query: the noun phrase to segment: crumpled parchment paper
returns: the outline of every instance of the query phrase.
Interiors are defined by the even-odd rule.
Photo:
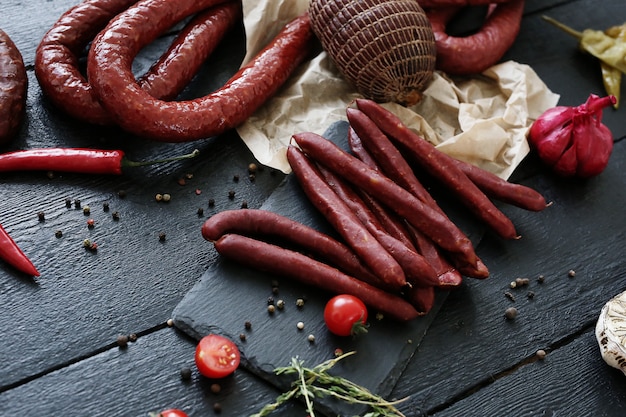
[[[436,72],[420,103],[408,109],[392,102],[382,105],[395,113],[412,129],[419,133],[443,152],[486,169],[506,180],[529,152],[526,136],[532,123],[541,113],[557,104],[560,96],[551,92],[530,66],[511,61],[498,64],[475,76],[450,79],[444,73]],[[287,173],[291,171],[286,158],[286,149],[294,133],[308,131],[322,134],[332,123],[346,119],[345,110],[355,98],[362,97],[342,77],[326,53],[322,52],[309,61],[302,64],[278,93],[236,130],[259,162]],[[243,63],[247,62],[275,36],[285,24],[308,9],[308,0],[242,0],[246,35],[246,56]]]

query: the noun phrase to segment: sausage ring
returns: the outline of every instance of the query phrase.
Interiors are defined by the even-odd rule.
[[[198,10],[215,4],[218,0],[179,0],[175,2],[164,0],[144,0],[117,16],[95,39],[89,52],[87,69],[88,77],[101,102],[122,128],[139,136],[166,142],[184,142],[217,135],[240,124],[277,91],[308,53],[313,40],[308,14],[304,14],[286,25],[273,41],[248,64],[244,66],[222,87],[209,95],[192,100],[175,102],[167,102],[154,98],[140,88],[135,81],[131,68],[133,59],[141,48],[173,23]]]
[[[9,36],[2,30],[0,30],[0,145],[7,144],[18,132],[24,115],[27,87],[28,82],[22,56],[18,49]]]
[[[452,6],[457,7],[476,6],[487,5],[493,3],[507,3],[513,0],[419,0],[418,2],[422,8],[432,8],[447,7]]]
[[[488,15],[479,32],[466,37],[456,37],[446,34],[446,25],[456,14],[460,9],[456,7],[439,8],[426,10],[434,32],[437,51],[437,68],[444,72],[457,75],[479,73],[497,63],[513,44],[519,32],[524,8],[524,0],[514,0],[504,3],[492,4]]]
[[[55,105],[73,117],[93,124],[106,125],[112,124],[113,120],[109,114],[101,105],[90,84],[80,71],[79,64],[79,57],[98,32],[104,28],[113,17],[135,4],[137,0],[86,0],[64,13],[42,39],[36,51],[35,64],[35,72],[42,90]],[[238,1],[212,8],[201,13],[187,24],[160,59],[138,81],[142,88],[155,97],[166,99],[171,99],[180,93],[193,77],[201,65],[219,43],[229,29],[240,16],[241,7]]]
[[[113,17],[133,4],[137,0],[85,0],[64,13],[44,36],[40,42],[36,51],[35,62],[35,73],[42,90],[53,102],[56,106],[72,116],[96,124],[110,124],[110,118],[108,114],[100,105],[96,98],[92,93],[90,85],[80,71],[79,66],[79,57],[83,50],[93,38]]]

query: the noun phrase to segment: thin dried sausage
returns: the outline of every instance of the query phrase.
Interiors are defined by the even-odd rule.
[[[387,317],[400,321],[409,321],[421,315],[411,304],[400,297],[375,287],[341,272],[335,268],[294,251],[236,234],[226,234],[214,243],[216,249],[222,256],[232,259],[241,264],[266,272],[294,279],[306,284],[337,294],[342,293],[351,294],[359,298],[367,305],[377,310]]]
[[[469,74],[480,73],[498,62],[510,48],[513,44],[520,30],[525,0],[511,0],[494,6],[488,15],[479,31],[466,37],[457,37],[449,35],[446,31],[446,26],[461,8],[455,6],[447,7],[441,7],[425,10],[430,20],[434,33],[437,52],[436,67],[444,72],[451,74]]]
[[[357,105],[377,126],[383,132],[391,139],[402,146],[421,166],[459,197],[460,201],[500,236],[507,239],[519,238],[514,226],[510,219],[500,211],[478,187],[453,163],[431,144],[404,125],[397,116],[371,100],[357,99]]]
[[[216,4],[221,0],[179,0],[174,2],[165,0],[144,0],[115,17],[95,39],[89,54],[87,70],[89,79],[101,102],[122,128],[139,136],[166,142],[182,142],[215,136],[235,127],[244,121],[271,96],[275,93],[308,54],[314,38],[310,27],[308,14],[303,14],[287,24],[271,42],[217,91],[193,100],[170,102],[158,100],[139,88],[132,73],[132,62],[138,51],[171,24],[198,10]]]
[[[349,138],[350,147],[356,148],[358,153],[370,161],[368,165],[381,171],[420,200],[445,216],[443,211],[417,178],[405,159],[398,149],[391,142],[373,123],[363,112],[353,109],[348,109],[348,118],[351,124],[352,134]],[[407,225],[407,232],[411,235],[414,245],[421,254],[426,258],[437,273],[439,278],[439,285],[445,287],[460,285],[462,277],[458,271],[447,260],[433,241],[411,225]],[[363,138],[356,131],[362,132]]]
[[[348,246],[354,251],[371,270],[373,274],[397,290],[400,290],[407,285],[406,277],[401,267],[397,262],[382,246],[361,223],[357,217],[326,183],[316,167],[299,149],[290,145],[287,150],[287,157],[293,172],[309,200],[343,238]]]
[[[19,130],[23,119],[25,109],[26,95],[28,82],[22,56],[19,50],[7,33],[0,29],[0,145],[6,144],[15,137]]]
[[[490,172],[469,163],[450,157],[459,168],[486,194],[490,197],[509,204],[531,211],[541,211],[549,205],[541,193],[529,187],[507,181]]]
[[[330,141],[312,132],[302,132],[292,136],[293,140],[315,161],[344,178],[355,186],[363,189],[420,230],[441,247],[450,252],[459,254],[459,259],[468,264],[476,265],[477,257],[472,244],[468,237],[449,219],[422,202],[390,179],[368,166],[357,158],[351,155]]]
[[[282,242],[297,246],[299,250],[323,259],[339,269],[350,275],[363,280],[373,285],[381,285],[380,280],[366,269],[355,253],[342,243],[328,235],[294,220],[270,211],[257,209],[242,209],[238,210],[228,210],[217,213],[206,220],[201,229],[202,236],[209,241],[216,241],[222,236],[228,233],[235,233],[263,240],[278,239]]]
[[[358,218],[367,229],[400,265],[404,271],[407,281],[414,285],[427,286],[439,284],[436,272],[424,257],[387,232],[357,193],[341,178],[324,168],[319,166],[320,172],[327,183],[331,188]]]

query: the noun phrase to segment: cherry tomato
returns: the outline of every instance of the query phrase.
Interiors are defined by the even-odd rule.
[[[365,304],[358,298],[354,296],[346,294],[341,294],[330,299],[327,303],[324,310],[324,318],[326,325],[331,332],[340,336],[348,336],[366,332],[368,313]]]
[[[201,339],[196,348],[195,357],[195,363],[201,375],[210,378],[222,378],[229,375],[235,371],[239,365],[240,361],[240,353],[234,342],[226,337],[215,334],[209,334]]]
[[[188,414],[181,410],[177,409],[166,409],[168,410],[164,410],[154,416],[158,417],[188,417]]]

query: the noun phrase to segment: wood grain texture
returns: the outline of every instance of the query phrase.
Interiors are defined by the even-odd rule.
[[[583,183],[548,177],[535,177],[526,184],[541,191],[553,205],[537,215],[512,208],[506,211],[520,227],[521,240],[513,242],[503,242],[489,235],[484,237],[477,249],[480,256],[493,272],[488,285],[482,282],[468,281],[457,291],[452,292],[431,326],[426,337],[394,391],[396,397],[411,395],[411,406],[424,412],[450,402],[491,380],[501,372],[514,368],[539,349],[548,349],[559,346],[574,335],[593,327],[603,304],[626,286],[623,251],[610,248],[620,248],[626,237],[626,222],[622,219],[606,222],[607,213],[618,213],[626,203],[626,194],[610,192],[614,189],[624,189],[626,180],[623,176],[626,142],[620,141],[616,146],[615,155],[606,171],[599,178]],[[512,289],[509,284],[520,276],[530,278],[530,286]],[[504,320],[504,311],[510,306],[518,308],[519,316],[513,321]],[[443,356],[437,347],[443,345],[450,347]],[[516,297],[514,303],[504,295],[508,291]],[[537,280],[542,274],[546,279],[541,285]],[[571,269],[577,272],[573,278],[568,275]],[[535,294],[531,299],[528,295],[529,290]],[[578,372],[572,369],[572,377]]]
[[[600,357],[593,331],[586,331],[570,343],[553,351],[542,361],[535,361],[522,366],[510,375],[499,379],[481,390],[445,409],[432,415],[437,417],[456,416],[489,416],[504,415],[513,417],[522,416],[546,416],[569,415],[617,416],[626,414],[626,405],[623,398],[626,381],[623,374],[605,364]],[[564,402],[564,398],[571,399]]]
[[[245,370],[238,370],[232,376],[220,381],[210,380],[199,375],[193,364],[195,341],[182,336],[172,328],[161,328],[139,338],[125,348],[110,345],[103,351],[76,364],[70,364],[11,390],[0,393],[0,415],[41,416],[61,415],[71,417],[110,415],[121,416],[147,416],[151,413],[174,407],[184,410],[191,416],[243,416],[257,412],[264,404],[272,401],[280,392],[248,375]],[[304,409],[296,402],[280,409],[271,415],[282,416],[304,415]],[[180,374],[183,368],[192,369],[191,380],[182,380]],[[216,382],[220,384],[221,392],[213,393],[210,386]],[[222,412],[216,413],[213,406],[217,403],[221,404]]]

